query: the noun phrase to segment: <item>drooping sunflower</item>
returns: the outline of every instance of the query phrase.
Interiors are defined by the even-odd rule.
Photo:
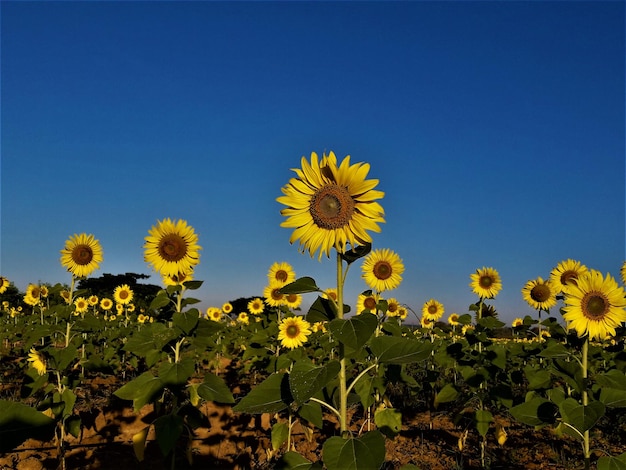
[[[615,329],[626,321],[626,300],[624,296],[624,288],[620,287],[612,276],[607,273],[606,278],[597,270],[591,270],[577,278],[577,285],[571,284],[564,298],[565,307],[563,316],[569,329],[574,329],[580,338],[588,334],[590,339],[603,340],[615,335]]]
[[[269,283],[275,282],[279,282],[283,284],[288,284],[296,280],[296,275],[294,270],[292,266],[288,263],[284,262],[275,262],[270,267],[267,274]]]
[[[267,304],[273,307],[277,307],[286,303],[285,294],[279,291],[285,284],[275,281],[267,285],[264,289],[263,295]]]
[[[10,283],[9,279],[3,276],[0,276],[0,294],[4,294],[10,285]]]
[[[46,373],[47,369],[46,361],[44,357],[40,352],[36,351],[34,347],[32,347],[29,352],[27,360],[31,365],[37,371],[40,376],[44,375]]]
[[[89,276],[94,271],[98,268],[103,259],[103,250],[98,240],[91,234],[82,233],[80,234],[75,234],[66,241],[64,249],[61,250],[61,263],[73,276],[81,278]]]
[[[568,259],[558,263],[556,267],[551,271],[550,278],[556,289],[564,294],[568,292],[571,284],[577,284],[577,279],[588,271],[587,267],[580,262],[572,259]]]
[[[262,313],[263,313],[265,306],[264,301],[260,298],[257,297],[248,302],[247,307],[248,311],[253,315],[258,315]]]
[[[366,312],[374,314],[377,314],[377,309],[378,303],[380,296],[377,294],[374,293],[370,294],[359,294],[356,303],[356,313],[359,314]]]
[[[362,265],[362,277],[368,286],[378,292],[388,291],[397,288],[402,280],[402,274],[404,271],[404,265],[398,254],[389,249],[376,249],[367,255]]]
[[[281,341],[281,346],[292,349],[302,346],[307,341],[307,337],[312,333],[310,323],[298,316],[284,318],[279,325],[279,329],[278,340]]]
[[[470,275],[471,281],[470,286],[475,294],[482,298],[494,298],[502,288],[502,285],[499,273],[493,268],[489,267],[489,268],[484,267],[481,269],[477,269],[476,272]]]
[[[290,238],[290,244],[299,239],[301,252],[308,251],[311,257],[319,250],[319,260],[325,253],[329,258],[332,247],[342,254],[348,250],[348,245],[354,247],[373,242],[368,231],[380,232],[379,223],[384,223],[384,212],[382,207],[376,200],[383,198],[385,193],[373,189],[379,184],[377,179],[366,180],[370,165],[363,162],[350,165],[350,156],[346,156],[338,166],[336,155],[332,151],[320,160],[314,151],[311,155],[311,163],[303,156],[301,160],[302,169],[292,169],[297,174],[282,189],[283,196],[277,198],[278,202],[286,206],[280,213],[288,218],[280,226],[295,229]]]
[[[114,291],[113,295],[114,299],[117,304],[126,305],[130,303],[133,300],[134,294],[131,288],[126,284],[122,284],[124,285],[117,286]]]
[[[144,258],[146,262],[151,264],[154,270],[164,276],[179,276],[183,274],[190,273],[199,262],[199,251],[201,247],[197,244],[198,237],[193,228],[184,220],[173,221],[167,217],[149,230],[149,236],[145,237],[144,252]]]
[[[551,280],[546,280],[544,281],[542,277],[537,277],[537,279],[528,281],[522,289],[522,297],[533,309],[547,311],[552,307],[556,305],[557,301],[556,296],[557,292]]]
[[[422,316],[430,320],[435,321],[439,320],[443,315],[445,311],[443,304],[438,301],[434,299],[430,299],[423,304],[422,309]]]

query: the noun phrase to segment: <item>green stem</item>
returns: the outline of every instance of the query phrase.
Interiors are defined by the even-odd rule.
[[[315,397],[312,397],[308,400],[318,403],[323,406],[327,408],[332,412],[339,418],[341,417],[339,410],[338,410],[331,405],[322,400],[319,399]]]
[[[340,361],[339,384],[340,397],[339,410],[340,430],[342,437],[346,437],[347,433],[347,396],[346,363],[344,345],[340,341],[339,345]],[[343,290],[345,278],[343,274],[343,262],[340,253],[337,251],[337,305],[338,303],[337,316],[339,319],[343,319],[344,314],[343,309]]]
[[[361,372],[352,382],[348,388],[347,387],[346,393],[348,396],[352,389],[361,377],[365,375],[368,371],[376,367],[378,365],[376,364],[372,364]]]
[[[587,379],[588,377],[588,355],[589,337],[587,336],[582,347],[582,379],[583,383],[582,398],[582,403],[585,408],[588,404]],[[583,437],[583,444],[585,464],[585,469],[589,469],[591,452],[590,451],[590,439],[589,430],[585,430]]]

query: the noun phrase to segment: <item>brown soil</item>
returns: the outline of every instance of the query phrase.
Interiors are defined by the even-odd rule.
[[[76,408],[83,422],[83,433],[80,440],[69,436],[66,454],[66,469],[158,470],[171,468],[171,462],[161,455],[152,430],[149,435],[144,461],[138,462],[133,451],[132,436],[154,418],[152,405],[148,405],[135,414],[127,402],[118,399],[111,393],[120,386],[116,378],[99,378],[90,381],[78,391],[79,401]],[[176,449],[175,469],[272,469],[284,449],[274,455],[270,452],[270,430],[277,417],[265,414],[253,416],[233,413],[230,406],[223,406],[207,403],[202,406],[203,414],[209,419],[210,427],[196,430],[192,446],[193,465],[187,462],[184,449]],[[461,452],[458,445],[464,430],[455,425],[448,414],[441,412],[434,414],[427,411],[403,416],[403,431],[395,438],[387,440],[385,470],[397,469],[406,464],[413,464],[422,470],[457,469],[480,470],[480,439],[475,430],[469,432]],[[535,470],[541,469],[570,470],[583,467],[581,446],[578,442],[565,436],[556,436],[548,429],[536,430],[509,420],[501,419],[509,436],[504,446],[499,446],[490,432],[487,445],[488,469]],[[8,454],[0,455],[0,470],[36,470],[60,468],[57,449],[53,442],[28,440]],[[299,424],[295,424],[293,436],[295,450],[311,461],[321,461],[321,444],[327,437],[338,434],[336,428],[329,417],[323,430],[315,430],[311,435]],[[617,435],[606,435],[598,430],[594,430],[593,445],[616,455],[626,451],[624,436],[626,428],[612,429]],[[365,423],[357,414],[360,409],[354,408],[355,432]],[[603,454],[599,453],[592,458],[594,462]]]

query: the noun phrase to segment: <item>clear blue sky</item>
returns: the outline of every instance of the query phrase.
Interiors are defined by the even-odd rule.
[[[469,275],[482,265],[497,268],[503,279],[503,290],[493,303],[504,321],[535,312],[521,299],[524,282],[548,274],[559,261],[572,258],[617,277],[625,255],[625,3],[595,2],[131,2],[3,2],[1,6],[2,127],[0,272],[23,290],[29,282],[70,282],[69,274],[59,264],[59,251],[72,233],[94,233],[104,248],[104,262],[95,274],[151,271],[143,260],[143,240],[151,226],[165,217],[186,219],[199,233],[202,255],[195,277],[206,282],[197,294],[204,307],[262,293],[268,267],[275,261],[291,262],[299,276],[312,275],[323,288],[334,285],[334,260],[311,259],[289,244],[290,229],[281,228],[280,205],[275,200],[304,155],[331,150],[371,164],[370,177],[379,179],[387,222],[374,237],[374,248],[393,248],[407,267],[401,287],[389,293],[418,312],[430,297],[441,301],[447,313],[463,313],[476,300],[469,287]],[[346,295],[351,304],[364,288],[359,263],[350,271]],[[147,282],[160,283],[156,274]]]

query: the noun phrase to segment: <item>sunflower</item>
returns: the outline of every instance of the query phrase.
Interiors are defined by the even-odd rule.
[[[396,253],[388,249],[379,249],[371,252],[365,259],[362,265],[362,277],[365,281],[367,285],[378,292],[388,291],[397,288],[403,279],[401,275],[404,271],[404,266],[402,261]]]
[[[263,313],[265,306],[264,301],[260,298],[257,297],[248,302],[247,307],[248,310],[250,314],[254,315],[258,315],[262,313]]]
[[[281,293],[280,290],[285,284],[275,281],[265,287],[263,295],[267,304],[273,307],[277,307],[286,303],[285,294]]]
[[[345,253],[348,244],[353,247],[373,242],[368,231],[380,232],[379,223],[385,223],[383,207],[375,200],[383,198],[385,193],[373,189],[379,184],[376,179],[366,180],[371,165],[364,163],[350,164],[350,156],[346,156],[338,166],[334,152],[323,156],[320,162],[315,151],[311,155],[311,163],[303,156],[301,160],[302,169],[293,169],[297,176],[291,179],[282,189],[283,196],[277,198],[278,202],[286,206],[280,213],[287,218],[280,226],[295,229],[290,238],[290,244],[299,239],[301,251],[308,251],[311,257],[319,250],[319,260],[325,253],[329,258],[332,247],[339,253]]]
[[[242,312],[238,314],[237,318],[237,322],[238,322],[244,325],[248,325],[249,323],[249,317],[247,313],[246,312]]]
[[[459,316],[457,313],[453,313],[449,315],[447,320],[450,325],[455,326],[459,324]]]
[[[326,330],[325,322],[315,322],[312,326],[311,328],[314,333],[320,332],[325,334]]]
[[[217,307],[209,307],[206,312],[207,316],[210,320],[218,322],[222,320],[223,313],[221,309]]]
[[[622,282],[623,285],[626,286],[626,261],[624,261],[620,270],[620,271]]]
[[[114,299],[117,304],[126,305],[130,303],[133,299],[134,295],[133,289],[132,291],[128,284],[122,284],[124,285],[117,286],[114,291],[113,295]]]
[[[550,278],[556,289],[564,294],[568,293],[570,285],[577,283],[577,279],[588,271],[587,267],[579,261],[568,259],[563,261],[562,261],[551,271]]]
[[[396,298],[391,298],[387,300],[387,313],[386,311],[387,316],[392,317],[397,317],[399,314],[400,305]]]
[[[307,340],[307,336],[311,334],[310,323],[297,316],[284,318],[280,323],[279,328],[278,340],[280,340],[282,346],[287,348],[292,349],[302,346]]]
[[[0,294],[4,294],[10,285],[10,282],[6,277],[0,276]]]
[[[403,307],[402,305],[398,307],[398,311],[396,316],[401,320],[405,320],[407,318],[408,314],[408,310],[404,305]]]
[[[174,286],[181,285],[185,282],[193,280],[193,271],[186,273],[180,273],[173,275],[162,276],[163,283],[167,286]]]
[[[78,297],[74,302],[75,309],[75,313],[76,315],[81,314],[87,312],[88,308],[89,308],[89,304],[88,300],[83,297]]]
[[[368,312],[373,314],[377,314],[377,307],[379,299],[379,295],[371,293],[373,294],[359,294],[356,303],[356,313],[360,314],[364,312]]]
[[[497,271],[490,267],[488,268],[484,267],[481,269],[477,269],[475,273],[470,275],[471,281],[470,286],[475,294],[482,298],[494,298],[502,288],[502,285],[500,277]]]
[[[63,289],[62,291],[61,289],[60,295],[67,304],[70,304],[71,302],[71,294],[69,290],[65,289]]]
[[[100,302],[100,307],[104,310],[106,311],[109,310],[113,307],[113,302],[111,299],[107,298],[103,298]]]
[[[96,295],[92,295],[88,297],[88,302],[90,306],[94,306],[98,305],[99,301],[98,297]]]
[[[430,329],[434,327],[435,324],[435,320],[432,319],[425,316],[422,316],[420,320],[420,325],[421,323],[422,328],[426,328]]]
[[[154,270],[164,276],[179,276],[191,272],[199,262],[199,251],[201,247],[197,244],[198,237],[193,228],[183,220],[173,221],[168,218],[158,222],[157,226],[153,226],[149,232],[149,236],[145,237],[144,252],[144,258],[146,262],[151,264]]]
[[[292,294],[286,294],[284,297],[284,303],[287,307],[291,309],[295,309],[299,308],[302,303],[303,298],[301,294],[296,294],[290,293]]]
[[[522,297],[533,309],[547,311],[557,303],[556,295],[557,293],[551,280],[544,281],[540,276],[537,279],[528,281],[522,289]]]
[[[233,311],[233,307],[231,303],[229,302],[227,302],[222,305],[222,311],[226,314],[228,315],[229,314]]]
[[[575,329],[579,337],[587,335],[592,339],[602,340],[615,335],[615,329],[626,321],[626,300],[624,296],[624,289],[618,285],[614,278],[607,274],[605,279],[601,273],[595,270],[591,270],[577,278],[577,284],[570,284],[564,299],[565,304],[563,316],[568,325],[568,329]]]
[[[45,374],[47,370],[46,361],[44,357],[41,353],[37,352],[33,346],[29,352],[27,360],[38,373],[41,377]]]
[[[137,318],[138,323],[142,323],[141,324],[145,323],[148,318],[150,318],[143,314],[139,314]]]
[[[334,301],[336,302],[338,298],[338,292],[336,288],[328,288],[324,290],[324,291],[321,295],[322,298]]]
[[[521,328],[524,324],[522,319],[520,318],[515,318],[512,323],[512,327],[515,328]]]
[[[295,281],[296,277],[295,272],[290,264],[285,262],[276,262],[271,265],[268,271],[268,282],[271,283],[275,281],[282,283],[283,285],[288,284]]]
[[[430,299],[422,305],[422,316],[431,320],[436,321],[440,319],[443,315],[445,311],[443,304],[434,299]]]
[[[75,234],[66,241],[64,249],[61,252],[61,264],[76,277],[87,277],[98,268],[103,259],[103,253],[102,248],[98,240],[91,234]]]

